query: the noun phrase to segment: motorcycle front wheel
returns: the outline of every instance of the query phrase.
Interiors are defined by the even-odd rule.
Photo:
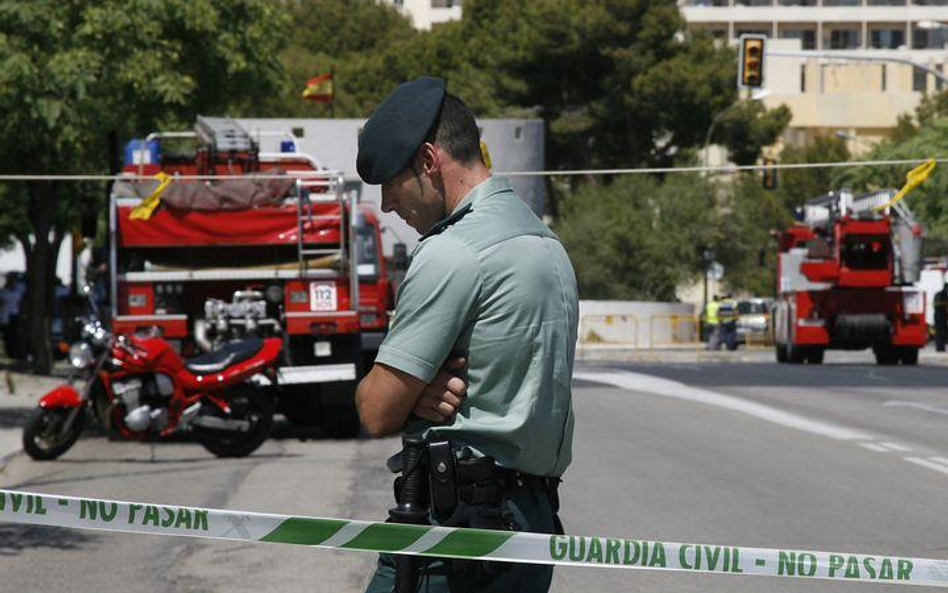
[[[23,438],[23,448],[32,459],[42,461],[56,459],[73,446],[78,439],[84,427],[86,412],[84,408],[44,408],[40,407],[33,413],[24,429]],[[66,427],[66,422],[72,410],[76,410],[76,416],[70,426]]]
[[[248,388],[235,391],[227,401],[230,411],[229,415],[216,408],[204,412],[224,419],[245,421],[249,423],[249,430],[241,431],[199,427],[195,428],[195,435],[201,444],[210,452],[219,457],[243,457],[250,454],[262,445],[269,436],[272,428],[274,408],[270,397],[260,391]],[[205,403],[205,409],[212,408]]]

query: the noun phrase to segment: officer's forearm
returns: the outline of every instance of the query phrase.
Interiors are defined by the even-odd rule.
[[[378,437],[396,434],[402,430],[409,415],[424,387],[424,383],[410,375],[382,365],[375,365],[358,386],[355,398],[356,404],[362,424],[371,436]]]

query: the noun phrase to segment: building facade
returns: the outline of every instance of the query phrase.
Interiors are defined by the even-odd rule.
[[[706,30],[726,42],[733,43],[745,32],[768,36],[767,52],[801,50],[822,53],[820,57],[781,57],[768,55],[765,62],[763,103],[769,107],[786,104],[794,113],[785,141],[795,144],[803,143],[817,135],[834,134],[847,140],[853,153],[861,152],[893,129],[900,114],[913,112],[925,92],[940,90],[944,84],[931,73],[904,63],[873,61],[845,61],[833,58],[832,54],[870,58],[893,58],[923,65],[940,74],[945,72],[948,43],[948,0],[680,0],[679,5],[690,30]]]
[[[426,30],[439,23],[460,19],[462,8],[462,0],[381,0],[384,2],[396,6],[402,13],[412,18],[415,28]]]

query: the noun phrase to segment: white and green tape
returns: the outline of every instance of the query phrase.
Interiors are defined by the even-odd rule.
[[[411,525],[208,509],[63,496],[5,490],[0,490],[0,521],[38,525],[132,533],[291,544],[326,548],[456,558],[578,566],[642,569],[831,580],[948,587],[948,560],[814,551],[680,543],[618,538],[559,535]]]

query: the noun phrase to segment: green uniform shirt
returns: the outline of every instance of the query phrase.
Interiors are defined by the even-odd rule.
[[[567,254],[557,238],[517,196],[504,178],[490,178],[473,189],[451,214],[421,239],[397,296],[394,320],[375,360],[429,382],[449,356],[466,356],[468,393],[455,416],[438,425],[412,417],[409,432],[431,431],[452,440],[462,451],[491,456],[502,466],[536,475],[561,476],[571,460],[572,431],[571,380],[577,334],[578,301],[575,276]]]

